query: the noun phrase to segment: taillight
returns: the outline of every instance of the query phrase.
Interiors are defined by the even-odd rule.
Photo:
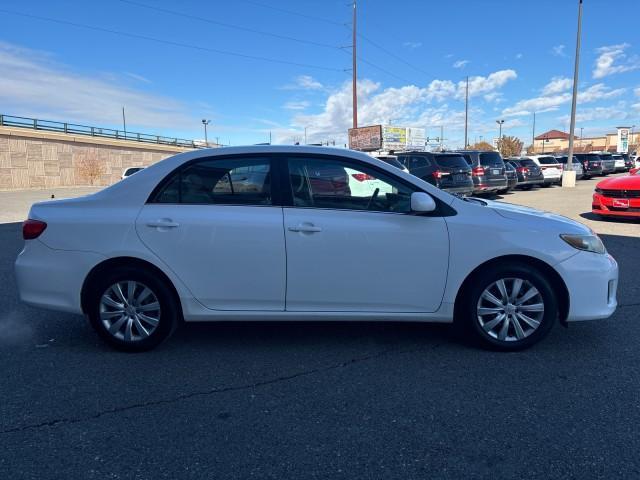
[[[432,174],[435,179],[441,179],[445,176],[446,176],[451,174],[448,172],[438,171],[434,171]]]
[[[479,166],[472,169],[472,175],[475,176],[480,176],[485,174],[485,172],[484,167],[480,166]]]
[[[376,178],[372,176],[364,173],[354,173],[356,174],[352,174],[352,177],[356,179],[357,181],[362,182],[368,180],[373,180]]]
[[[28,240],[35,239],[39,237],[43,233],[47,226],[45,222],[37,220],[29,219],[23,222],[23,239]]]
[[[564,170],[564,166],[565,165],[562,164],[558,165],[558,166],[560,170]]]
[[[528,173],[529,171],[530,170],[526,167],[518,167],[517,170],[518,172],[523,173]]]

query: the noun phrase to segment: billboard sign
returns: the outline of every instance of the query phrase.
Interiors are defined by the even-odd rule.
[[[371,126],[356,128],[352,128],[348,130],[349,144],[349,149],[364,151],[372,151],[382,149],[382,125],[375,125]]]
[[[617,127],[617,153],[628,153],[629,141],[629,133],[630,129],[626,127]]]

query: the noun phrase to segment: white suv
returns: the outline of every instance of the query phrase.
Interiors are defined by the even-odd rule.
[[[543,174],[544,180],[543,186],[547,187],[554,184],[559,185],[562,180],[563,166],[558,162],[554,156],[548,155],[534,155],[525,157],[534,161],[540,168]]]

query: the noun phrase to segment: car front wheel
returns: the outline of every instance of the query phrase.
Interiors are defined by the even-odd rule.
[[[524,349],[534,344],[547,335],[558,317],[558,302],[549,282],[541,272],[527,265],[505,265],[481,273],[474,280],[465,303],[466,316],[468,320],[468,329],[472,335],[482,346],[494,349],[511,351]]]
[[[92,292],[88,314],[90,322],[100,337],[111,346],[120,350],[133,352],[150,350],[169,337],[174,330],[178,320],[178,309],[172,290],[161,280],[147,271],[130,268],[118,268],[97,279],[92,287]]]

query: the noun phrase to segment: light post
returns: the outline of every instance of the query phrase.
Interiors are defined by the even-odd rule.
[[[580,146],[582,151],[583,143],[583,129],[585,128],[581,127],[580,128]]]
[[[574,146],[575,121],[578,89],[579,69],[579,61],[581,38],[581,24],[583,0],[579,0],[578,11],[578,19],[574,68],[571,115],[569,138],[569,149],[567,163],[567,171],[564,172],[562,178],[562,187],[575,187],[576,179],[576,173],[573,169],[572,163]]]
[[[208,147],[208,142],[207,129],[207,125],[209,125],[211,121],[212,120],[202,119],[202,123],[204,127],[205,142],[205,146]]]
[[[501,154],[502,152],[502,126],[505,122],[505,120],[496,120],[496,122],[499,126],[499,130],[498,149]]]

